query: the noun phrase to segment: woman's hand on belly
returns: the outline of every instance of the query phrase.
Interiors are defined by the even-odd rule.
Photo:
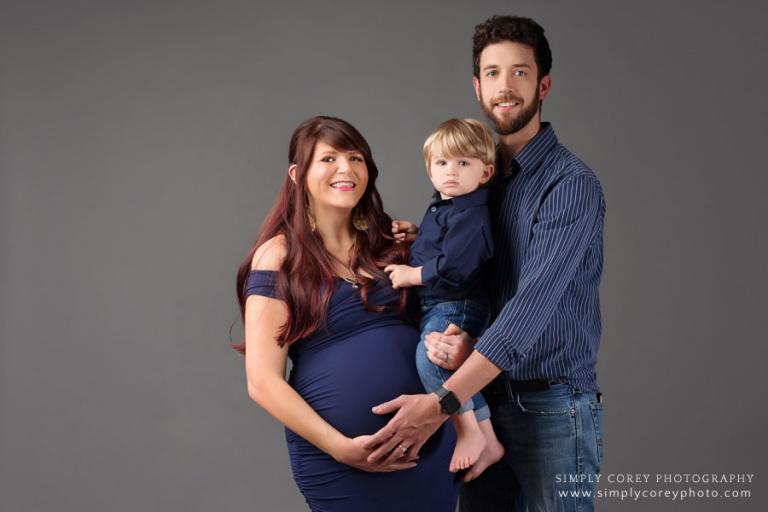
[[[412,468],[417,465],[415,459],[407,460],[403,459],[387,463],[383,461],[368,462],[368,457],[373,451],[364,447],[364,444],[373,436],[367,435],[364,435],[353,438],[347,438],[335,449],[332,455],[337,461],[363,471],[370,472],[389,472]]]

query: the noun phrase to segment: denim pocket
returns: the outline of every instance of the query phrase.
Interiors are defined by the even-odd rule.
[[[460,321],[455,318],[458,317],[463,318],[463,304],[456,301],[446,301],[444,302],[437,302],[433,303],[425,302],[422,307],[423,315],[420,324],[420,330],[423,336],[433,331],[442,332],[447,328],[450,323],[456,323]]]
[[[538,392],[519,392],[515,394],[517,407],[524,413],[538,415],[568,415],[575,416],[575,407],[572,395],[570,389],[567,385],[561,385],[565,387],[556,386],[550,390]]]
[[[591,414],[594,424],[594,430],[596,438],[598,460],[598,464],[602,464],[603,458],[603,408],[604,408],[603,404],[591,400],[589,403]]]
[[[429,299],[423,299],[421,308],[423,313],[426,313],[432,310],[435,314],[448,315],[455,315],[459,307],[458,301],[449,301],[431,298]]]

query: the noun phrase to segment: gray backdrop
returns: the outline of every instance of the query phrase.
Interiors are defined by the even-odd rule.
[[[235,270],[253,241],[285,171],[288,138],[296,124],[315,114],[330,114],[350,120],[368,138],[381,171],[379,186],[390,214],[418,221],[431,190],[420,159],[422,141],[439,121],[454,116],[481,117],[471,86],[471,38],[474,25],[496,12],[534,16],[546,29],[554,52],[553,88],[543,111],[563,142],[595,169],[604,186],[608,205],[602,295],[604,330],[598,377],[606,396],[605,473],[754,473],[749,500],[600,500],[602,510],[764,510],[768,501],[760,489],[766,475],[765,336],[761,323],[767,311],[766,176],[763,154],[766,140],[766,33],[761,2],[462,2],[214,2],[100,1],[40,2],[19,0],[0,3],[2,78],[0,85],[1,294],[0,507],[4,511],[123,511],[304,510],[303,502],[292,480],[281,427],[247,397],[242,357],[227,347],[229,324],[238,317],[234,291]]]

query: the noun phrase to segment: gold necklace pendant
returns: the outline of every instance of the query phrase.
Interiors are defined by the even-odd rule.
[[[357,289],[360,288],[360,283],[356,280],[352,279],[342,276],[340,276],[343,280],[350,284],[353,288]]]
[[[355,273],[349,266],[349,262],[346,263],[329,251],[328,254],[340,264],[344,269],[349,271],[352,275],[356,277]],[[360,286],[360,282],[353,278],[353,279],[340,275],[341,278],[348,283],[355,289],[359,289],[361,285]],[[357,240],[354,240],[348,252],[350,252],[355,246]]]

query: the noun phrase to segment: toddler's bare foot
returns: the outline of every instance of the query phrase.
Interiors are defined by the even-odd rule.
[[[480,428],[484,436],[486,444],[485,448],[477,460],[466,473],[462,479],[463,482],[468,482],[478,477],[491,465],[501,460],[505,452],[503,445],[499,442],[494,433],[491,426],[490,420],[485,420],[480,423]]]
[[[486,437],[477,422],[473,411],[469,411],[453,417],[453,422],[457,435],[457,440],[453,455],[450,463],[449,470],[454,473],[469,468],[477,462],[486,447]]]

